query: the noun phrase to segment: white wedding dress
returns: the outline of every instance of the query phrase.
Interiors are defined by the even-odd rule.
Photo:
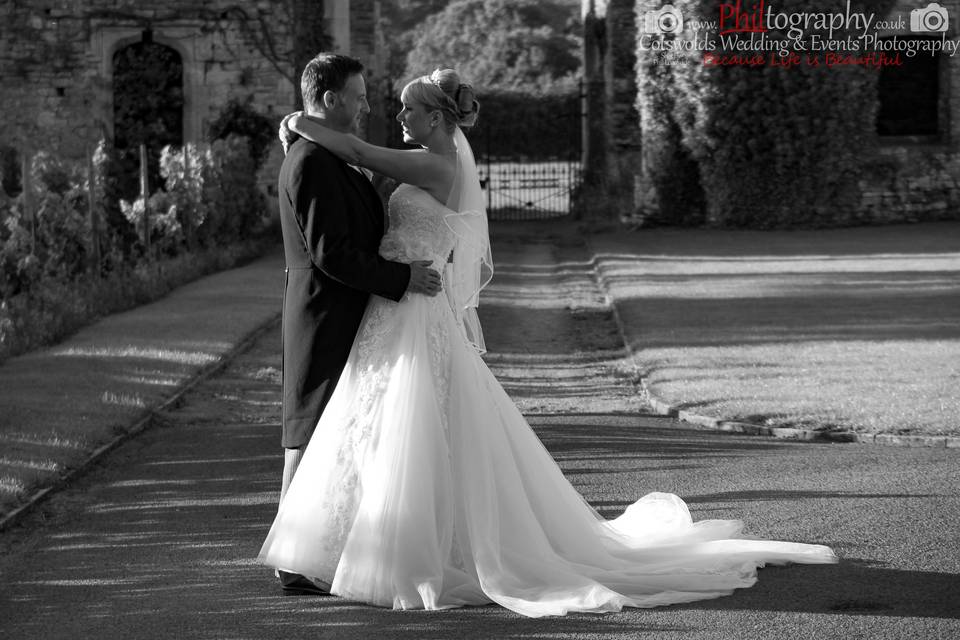
[[[610,612],[626,607],[650,607],[717,597],[754,584],[757,568],[767,563],[833,563],[837,557],[825,546],[740,538],[740,521],[693,521],[683,500],[671,494],[652,493],[640,499],[615,520],[605,521],[573,488],[472,345],[446,296],[407,295],[399,303],[373,296],[339,383],[323,414],[259,555],[263,563],[330,583],[332,594],[380,606],[408,609],[438,609],[495,602],[526,616],[558,615],[573,611]],[[416,186],[402,185],[389,200],[390,226],[379,251],[385,258],[398,261],[431,260],[441,269],[457,239],[446,219],[452,212]]]

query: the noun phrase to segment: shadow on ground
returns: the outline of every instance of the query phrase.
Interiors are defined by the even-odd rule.
[[[890,568],[850,558],[835,566],[771,568],[761,571],[761,585],[724,599],[660,609],[675,623],[645,622],[643,613],[627,612],[601,618],[587,615],[529,620],[496,606],[445,612],[396,612],[347,602],[338,598],[281,597],[268,571],[253,561],[275,509],[279,455],[275,454],[277,426],[263,419],[272,393],[245,393],[243,401],[232,399],[241,381],[228,379],[211,392],[191,399],[184,415],[170,414],[167,425],[120,451],[121,458],[87,477],[78,489],[56,499],[44,536],[22,538],[12,551],[30,562],[15,572],[9,559],[2,564],[5,595],[0,607],[6,630],[23,637],[141,637],[142,629],[152,629],[150,637],[229,637],[233,638],[300,637],[421,639],[442,638],[602,638],[641,637],[647,633],[703,631],[697,624],[682,622],[686,611],[808,612],[835,615],[959,618],[953,595],[960,589],[960,576]],[[725,459],[789,453],[802,445],[689,431],[643,427],[637,416],[571,415],[541,419],[536,431],[572,479],[588,473],[617,474],[619,462],[640,473],[679,462],[686,473],[715,468]],[[691,505],[725,502],[840,499],[868,501],[891,494],[845,491],[747,491],[689,495]],[[603,497],[604,490],[587,491],[592,503],[608,518],[619,514],[628,502]],[[245,421],[198,422],[189,415],[217,409]],[[370,635],[374,629],[389,630],[389,635]]]
[[[687,498],[696,518],[748,514],[787,539],[824,542],[846,553],[840,565],[763,569],[758,586],[719,600],[653,610],[530,620],[496,606],[441,612],[392,612],[331,597],[282,597],[269,570],[254,561],[275,512],[282,456],[279,444],[279,334],[267,334],[220,375],[193,389],[181,407],[163,415],[161,424],[115,451],[110,458],[0,539],[0,617],[3,633],[13,637],[76,638],[319,638],[420,640],[424,639],[704,637],[755,628],[786,613],[816,634],[839,620],[930,618],[951,621],[959,618],[954,595],[960,587],[953,547],[947,543],[958,502],[954,491],[955,458],[947,451],[896,451],[786,442],[697,431],[635,411],[627,415],[575,406],[575,410],[552,410],[529,420],[573,484],[605,517],[614,517],[647,490],[671,490]],[[543,360],[582,386],[571,397],[595,392],[580,379],[589,355],[573,357],[558,345],[522,352],[511,334],[520,316],[491,324],[492,366],[532,371],[531,393],[546,396],[553,383],[531,365]],[[533,331],[539,341],[574,335],[561,325],[555,332]],[[518,372],[513,384],[522,391],[525,380]],[[889,566],[871,559],[890,558]]]
[[[960,398],[949,390],[955,385],[954,363],[960,356],[960,224],[941,224],[799,232],[739,232],[715,230],[647,230],[634,233],[606,234],[590,239],[602,279],[613,299],[649,391],[662,401],[712,417],[765,423],[769,425],[938,436],[955,432]]]

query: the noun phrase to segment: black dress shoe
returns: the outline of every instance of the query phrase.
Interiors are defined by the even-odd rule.
[[[277,573],[284,595],[330,595],[328,584],[318,584],[299,574],[283,571]]]

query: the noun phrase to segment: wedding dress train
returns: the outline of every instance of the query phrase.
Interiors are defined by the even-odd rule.
[[[675,495],[657,492],[644,496],[613,521],[604,520],[571,485],[469,341],[463,323],[444,295],[434,297],[412,294],[397,303],[372,296],[343,375],[319,423],[261,551],[261,562],[330,583],[332,594],[380,606],[409,609],[438,609],[494,602],[526,616],[558,615],[573,611],[608,612],[626,607],[650,607],[717,597],[756,582],[756,569],[767,563],[836,563],[835,554],[825,546],[741,538],[741,522],[717,520],[693,522],[685,503]],[[390,199],[390,228],[381,246],[381,255],[395,261],[430,260],[442,268],[457,238],[448,221],[452,211],[415,186],[402,185]]]

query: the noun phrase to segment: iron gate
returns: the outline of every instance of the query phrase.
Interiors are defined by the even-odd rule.
[[[524,220],[557,218],[571,214],[574,198],[582,184],[581,146],[582,108],[582,82],[578,90],[567,94],[538,97],[522,94],[500,92],[478,95],[481,106],[477,126],[466,131],[474,151],[482,186],[487,197],[488,215],[493,220]],[[393,91],[385,103],[387,142],[392,147],[405,148],[399,126],[393,119],[401,107],[399,99]]]

